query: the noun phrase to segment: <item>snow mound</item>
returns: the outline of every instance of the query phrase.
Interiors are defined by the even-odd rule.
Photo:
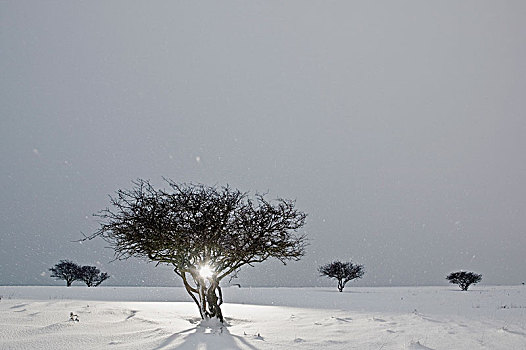
[[[433,349],[423,345],[418,341],[416,342],[411,342],[407,348],[409,350],[435,350]]]

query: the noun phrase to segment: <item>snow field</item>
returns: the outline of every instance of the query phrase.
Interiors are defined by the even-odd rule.
[[[214,322],[201,322],[196,306],[187,300],[183,288],[75,287],[0,287],[0,349],[211,349],[487,349],[526,349],[526,287],[476,287],[465,293],[450,287],[347,288],[344,293],[325,288],[224,288],[226,303],[222,309],[228,324],[222,327]],[[70,321],[70,311],[79,316],[79,322]]]

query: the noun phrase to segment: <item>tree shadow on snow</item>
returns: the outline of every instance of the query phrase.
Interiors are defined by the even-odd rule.
[[[257,348],[248,342],[243,337],[231,334],[226,325],[221,326],[217,325],[208,325],[205,321],[196,326],[173,334],[165,339],[155,350],[166,350],[170,349],[185,350],[193,350],[197,349],[202,350],[224,349],[243,350],[249,349],[252,350],[257,350]],[[178,337],[185,337],[182,343],[177,345],[173,344]]]

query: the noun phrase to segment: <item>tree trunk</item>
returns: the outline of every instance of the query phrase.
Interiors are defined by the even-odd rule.
[[[217,281],[213,281],[207,289],[206,294],[206,299],[208,306],[208,311],[210,318],[215,317],[220,320],[222,324],[224,321],[222,313],[220,306],[222,303],[222,293]],[[216,291],[218,291],[219,295],[216,294]]]
[[[68,280],[66,280],[67,286],[68,287],[70,287],[72,283],[72,281]]]
[[[342,281],[340,279],[338,282],[338,288],[339,292],[343,292],[344,286]]]
[[[207,286],[205,281],[201,279],[199,287],[199,297],[200,307],[202,311],[202,315],[204,315],[204,319],[208,319],[217,318],[222,324],[224,320],[220,306],[222,302],[220,287],[218,286],[218,282],[214,280],[210,281],[210,284]],[[215,292],[219,290],[219,295]]]
[[[183,272],[179,273],[176,268],[174,271],[180,276],[183,280],[184,285],[187,292],[191,297],[198,307],[200,314],[201,318],[204,319],[205,315],[203,314],[201,306],[194,293],[198,293],[198,290],[190,285],[187,280],[186,276],[186,272]]]
[[[188,281],[184,272],[180,274],[183,280],[184,285],[188,293],[192,298],[198,307],[202,319],[208,319],[217,318],[222,324],[224,320],[220,306],[223,302],[221,289],[219,286],[219,282],[215,279],[209,279],[207,286],[207,281],[197,274],[190,271],[191,276],[195,283],[196,287],[191,286]]]

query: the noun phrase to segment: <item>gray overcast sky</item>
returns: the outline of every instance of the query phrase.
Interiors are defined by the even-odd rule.
[[[197,1],[131,2],[0,1],[0,284],[53,284],[46,270],[60,259],[69,258],[83,264],[99,264],[114,277],[107,284],[178,284],[172,270],[135,260],[109,263],[113,254],[102,241],[72,243],[84,233],[92,233],[98,225],[91,215],[108,205],[108,194],[131,185],[132,179],[145,178],[162,187],[162,175],[179,181],[233,186],[245,191],[269,191],[271,197],[297,198],[297,206],[310,214],[306,228],[311,242],[304,260],[285,266],[272,262],[242,271],[238,283],[249,285],[319,285],[325,283],[317,274],[316,267],[335,258],[352,259],[366,266],[367,274],[357,285],[443,284],[446,273],[461,268],[482,272],[486,284],[516,284],[525,280],[526,230],[526,1]]]

